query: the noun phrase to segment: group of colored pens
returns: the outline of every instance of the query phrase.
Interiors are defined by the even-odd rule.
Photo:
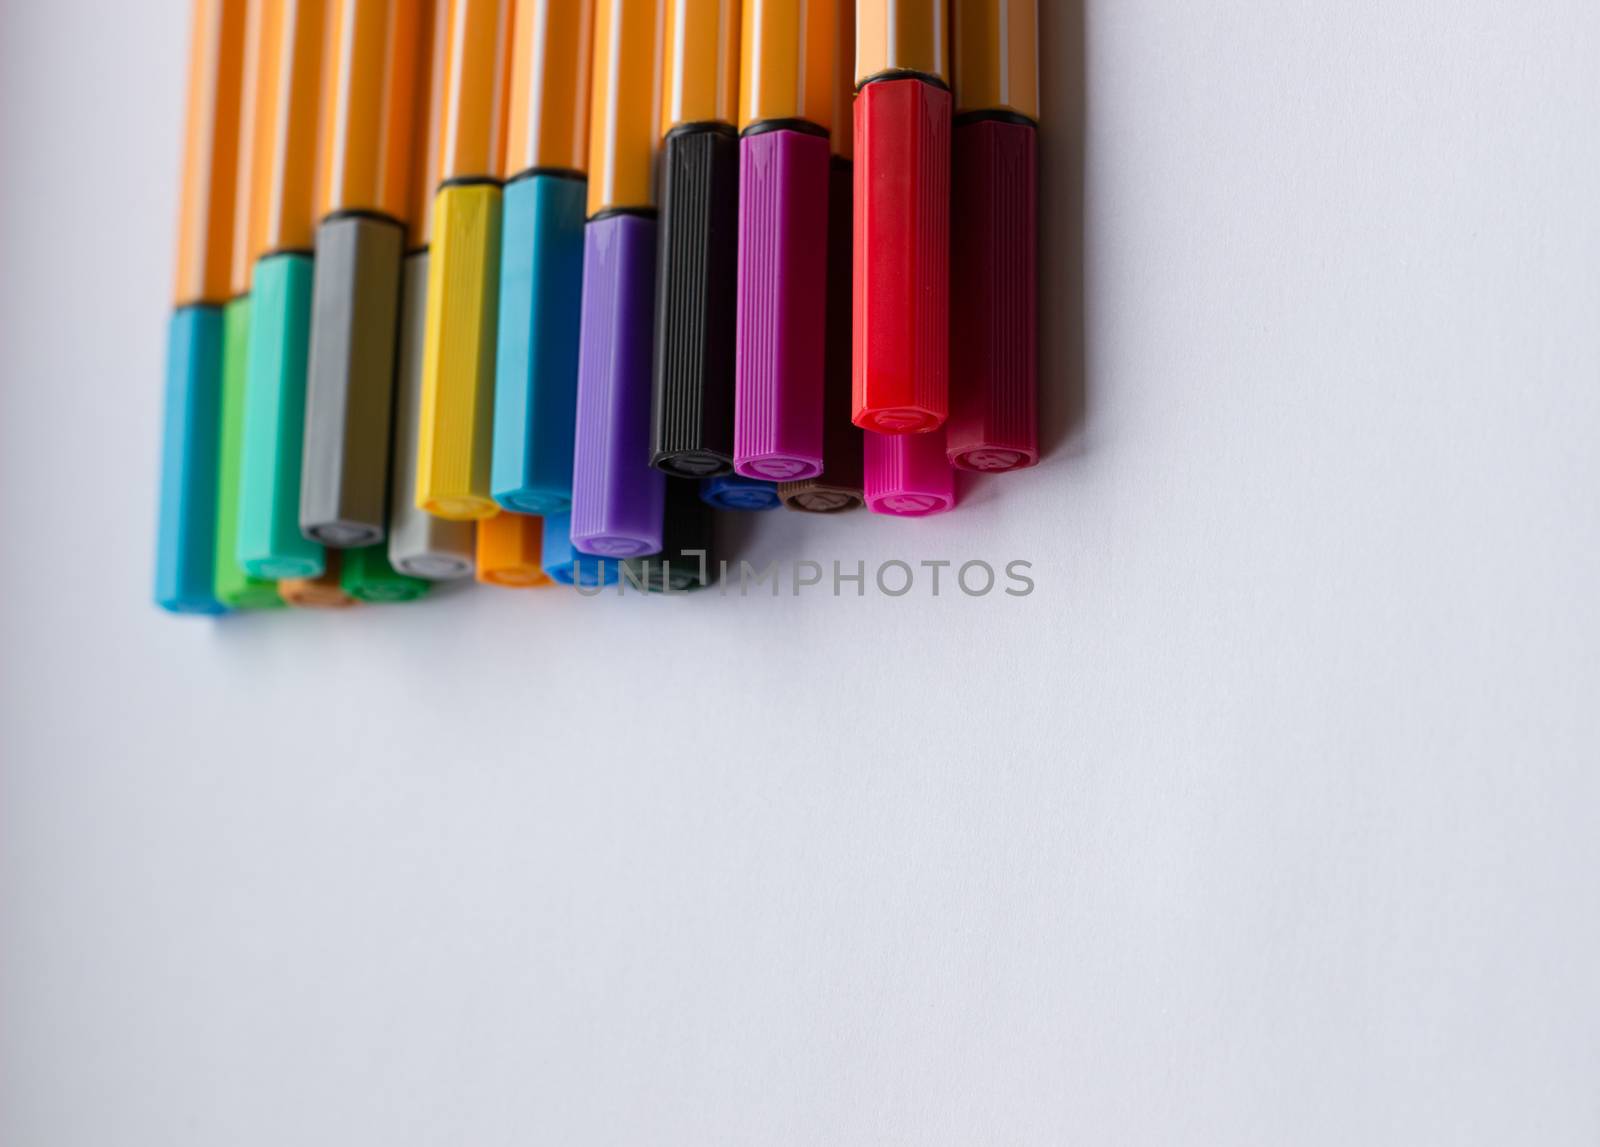
[[[471,576],[495,585],[604,584],[623,577],[648,588],[693,589],[716,565],[689,556],[714,549],[713,509],[932,514],[955,505],[953,470],[1007,471],[1036,462],[1036,0],[195,0],[174,314],[170,326],[156,602],[177,613],[412,600],[436,582]]]

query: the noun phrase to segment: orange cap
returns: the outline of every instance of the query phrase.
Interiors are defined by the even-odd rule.
[[[503,166],[506,103],[508,98],[513,0],[449,0],[449,20],[447,36],[447,76],[443,91],[434,94],[443,100],[440,181],[498,179]]]
[[[398,220],[407,214],[415,96],[418,75],[422,9],[416,0],[332,0],[328,49],[330,82],[326,83],[323,98],[318,214],[355,210],[370,211]]]
[[[250,222],[247,257],[252,265],[263,256],[282,250],[310,250],[313,244],[319,109],[327,9],[324,0],[264,0],[260,5],[260,48],[255,64],[255,90],[250,98],[251,122],[249,126]]]
[[[439,176],[442,141],[443,91],[447,81],[449,0],[422,0],[423,10],[418,52],[422,65],[415,99],[411,167],[408,246],[413,250],[428,247],[432,233],[432,203]]]
[[[769,120],[800,120],[830,130],[833,116],[833,63],[841,11],[836,0],[747,0],[743,15],[741,76],[740,81],[740,129]]]
[[[650,208],[655,205],[655,157],[659,134],[663,66],[665,4],[650,0],[597,0],[594,61],[592,71],[587,212],[592,216],[606,209]]]
[[[324,573],[316,577],[284,579],[278,582],[279,595],[285,603],[293,607],[316,609],[342,609],[355,606],[358,602],[343,589],[341,577],[341,551],[330,549],[326,552]],[[269,4],[275,4],[279,0],[264,0]]]
[[[228,298],[238,162],[239,110],[244,47],[245,6],[242,0],[194,0],[179,221],[175,303],[179,306],[198,302],[219,303]]]
[[[953,66],[955,114],[988,111],[1011,112],[1037,122],[1039,113],[1037,28],[1038,0],[954,0],[953,45]]]
[[[587,169],[588,127],[594,0],[518,0],[513,40],[507,138],[503,177],[509,179],[535,169],[556,169],[584,173]]]
[[[480,583],[511,588],[520,588],[551,584],[541,565],[542,543],[542,518],[503,511],[490,518],[481,520],[477,523],[476,578]]]
[[[948,26],[949,12],[947,0],[857,0],[855,79],[858,85],[887,72],[915,72],[948,82]]]
[[[838,6],[837,35],[832,63],[832,92],[831,150],[834,155],[848,160],[853,157],[854,130],[853,112],[855,36],[855,0],[836,0]]]
[[[668,0],[664,88],[666,95],[662,108],[661,135],[687,123],[721,123],[729,125],[736,123],[740,73],[740,0]]]

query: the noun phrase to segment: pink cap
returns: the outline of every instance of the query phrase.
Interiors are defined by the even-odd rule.
[[[955,507],[954,473],[947,460],[945,431],[941,429],[932,432],[890,435],[868,432],[864,434],[864,492],[867,505],[872,512],[901,516],[920,517],[947,511]]]

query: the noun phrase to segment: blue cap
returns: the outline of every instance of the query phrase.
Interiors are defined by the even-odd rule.
[[[181,308],[173,315],[169,328],[160,503],[154,598],[159,607],[178,613],[217,614],[226,610],[216,597],[213,583],[218,477],[222,349],[222,312],[218,307],[200,305]]]
[[[775,482],[747,478],[734,474],[730,474],[701,480],[700,496],[703,501],[718,509],[736,511],[765,511],[777,508],[781,503]]]
[[[596,557],[577,552],[571,544],[570,513],[543,516],[543,531],[541,543],[541,562],[544,572],[553,580],[564,585],[603,586],[615,583],[619,575],[619,564],[615,559]]]
[[[568,512],[571,504],[584,250],[586,182],[579,178],[541,173],[508,184],[503,199],[491,492],[500,506],[516,512],[545,515]]]

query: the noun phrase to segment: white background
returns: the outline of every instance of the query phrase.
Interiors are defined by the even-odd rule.
[[[1600,9],[1590,0],[1098,0],[1045,3],[1045,465],[971,491],[960,512],[922,523],[770,514],[745,532],[753,558],[1033,560],[1033,597],[607,599],[477,590],[417,607],[211,621],[164,617],[149,602],[163,351],[172,260],[187,4],[0,2],[0,1075],[0,1142],[8,1147],[631,1144],[1595,1144],[1600,1138],[1600,462]]]

